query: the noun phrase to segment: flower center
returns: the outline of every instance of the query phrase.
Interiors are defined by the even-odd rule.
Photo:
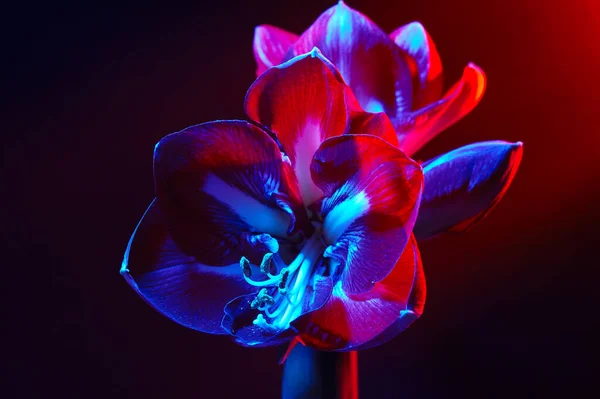
[[[252,270],[249,259],[241,257],[240,264],[245,279],[249,284],[261,288],[251,305],[253,309],[260,311],[253,324],[265,329],[273,331],[281,331],[290,327],[290,323],[302,314],[303,306],[308,288],[314,285],[314,276],[323,274],[327,268],[323,263],[325,246],[319,225],[314,233],[306,242],[292,263],[286,264],[278,253],[268,252],[262,259],[260,269],[262,280],[252,280]],[[279,271],[275,274],[271,274],[273,270]]]

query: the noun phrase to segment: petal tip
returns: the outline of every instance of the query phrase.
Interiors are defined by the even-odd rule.
[[[128,265],[128,263],[126,259],[124,259],[121,265],[121,267],[119,271],[120,275],[124,276],[129,274],[130,271],[129,270],[127,267]]]
[[[320,58],[320,55],[322,58],[322,53],[317,46],[314,46],[310,52],[311,53],[309,53],[312,58]]]
[[[483,72],[482,68],[473,62],[468,62],[467,67],[475,70],[483,74]]]
[[[514,175],[519,166],[522,159],[523,153],[523,142],[519,141],[516,142],[512,144],[511,143],[511,148],[510,155],[509,155],[512,159],[510,160],[512,169],[512,175],[510,179],[514,178]]]
[[[423,35],[427,35],[426,29],[422,23],[418,21],[413,21],[405,26],[404,28],[408,30],[416,30],[420,31]]]
[[[465,69],[465,73],[469,70],[473,71],[476,75],[475,83],[476,85],[476,91],[474,96],[476,105],[482,97],[486,89],[487,85],[487,78],[485,73],[482,68],[470,61]]]

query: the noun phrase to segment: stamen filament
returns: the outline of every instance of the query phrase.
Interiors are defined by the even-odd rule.
[[[266,280],[260,281],[255,281],[250,278],[245,274],[243,276],[246,281],[247,282],[251,285],[258,287],[264,287],[271,286],[277,284],[279,280],[279,276],[273,276],[273,278],[270,278]]]

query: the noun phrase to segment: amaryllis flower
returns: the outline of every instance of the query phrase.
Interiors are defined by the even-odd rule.
[[[133,288],[155,309],[184,326],[211,334],[231,334],[238,343],[249,346],[275,345],[297,338],[309,345],[325,350],[347,350],[376,345],[399,333],[421,314],[426,293],[420,256],[412,231],[418,212],[423,183],[422,167],[385,140],[395,141],[393,128],[385,115],[360,112],[352,102],[351,94],[335,67],[316,48],[262,74],[248,91],[244,108],[252,121],[217,121],[194,126],[165,137],[155,146],[154,163],[156,198],[144,215],[127,246],[121,272]]]
[[[483,70],[471,63],[467,65],[460,80],[443,93],[442,64],[434,42],[421,24],[417,21],[401,27],[388,35],[369,19],[341,2],[327,10],[300,36],[270,25],[261,25],[256,28],[253,47],[259,75],[272,66],[277,65],[309,50],[316,46],[336,66],[364,109],[373,112],[384,111],[392,121],[397,132],[401,149],[410,156],[440,132],[459,120],[476,106],[484,93],[486,80]]]
[[[474,64],[468,64],[461,79],[442,95],[442,66],[434,42],[420,23],[414,22],[399,28],[388,35],[364,15],[341,2],[327,10],[300,36],[273,26],[261,25],[256,28],[254,39],[254,54],[258,66],[257,75],[262,74],[269,68],[317,46],[338,69],[353,93],[348,102],[361,110],[385,112],[393,122],[398,139],[387,139],[411,156],[440,132],[459,120],[476,106],[484,93],[486,80],[482,70]],[[474,144],[461,148],[424,163],[425,185],[421,208],[414,232],[420,241],[446,231],[464,231],[483,218],[496,205],[511,183],[522,157],[522,143],[493,141]]]

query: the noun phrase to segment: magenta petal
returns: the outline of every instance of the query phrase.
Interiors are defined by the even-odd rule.
[[[480,101],[485,91],[486,85],[486,78],[483,70],[473,64],[469,64],[464,70],[461,80],[452,87],[440,100],[414,112],[399,115],[394,121],[401,149],[411,156],[431,140],[438,134],[458,121],[472,110]]]
[[[492,141],[472,144],[455,150],[427,162],[423,165],[425,176],[425,186],[418,218],[414,229],[416,237],[421,241],[446,231],[463,231],[471,227],[489,213],[502,197],[512,182],[521,161],[523,149],[522,143],[509,143],[501,141]]]
[[[341,288],[341,282],[337,283],[330,298],[325,305],[315,312],[311,314],[301,335],[304,342],[319,349],[332,350],[351,350],[380,337],[380,335],[386,333],[398,333],[402,330],[397,328],[398,320],[409,315],[418,315],[422,311],[422,307],[415,312],[414,307],[415,296],[410,295],[414,290],[417,274],[422,268],[420,256],[414,237],[412,237],[401,256],[388,276],[374,285],[370,291],[356,295],[348,294]],[[418,299],[424,303],[424,290]],[[419,280],[419,284],[424,284],[424,280]]]
[[[269,70],[259,77],[249,89],[246,97],[245,108],[250,118],[266,127],[276,134],[289,160],[297,178],[304,203],[308,206],[323,195],[311,180],[309,167],[314,153],[323,140],[329,137],[343,134],[346,130],[348,117],[345,101],[345,91],[346,87],[334,66],[321,55],[319,51],[315,49],[310,52]]]
[[[288,50],[299,37],[294,34],[277,27],[268,25],[260,25],[255,28],[253,46],[254,55],[257,65],[256,75],[259,76],[271,67],[281,63],[285,54]]]
[[[161,215],[155,200],[153,201],[134,232],[128,245],[121,269],[121,273],[134,290],[147,302],[161,313],[176,322],[192,329],[214,334],[227,334],[221,327],[224,306],[234,297],[248,293],[254,288],[246,283],[242,276],[239,264],[218,267],[202,264],[193,257],[183,253],[178,249],[161,220]]]
[[[306,218],[296,187],[286,175],[292,174],[289,165],[283,161],[278,145],[264,132],[255,126],[243,121],[221,121],[197,125],[165,137],[155,146],[154,169],[157,200],[169,232],[183,252],[197,258],[199,262],[216,265],[226,265],[238,262],[242,255],[249,256],[242,249],[248,233],[265,233],[278,237],[285,237],[303,224]]]
[[[418,83],[414,91],[413,104],[413,109],[418,109],[432,102],[437,100],[441,97],[443,86],[442,67],[441,60],[434,43],[430,36],[420,22],[413,22],[399,28],[389,35],[391,39],[414,60],[417,70],[416,79]]]
[[[348,294],[357,294],[371,290],[375,282],[382,280],[393,268],[401,254],[411,234],[418,210],[423,184],[423,175],[420,166],[395,147],[374,136],[362,135],[346,135],[326,140],[316,153],[311,168],[313,180],[323,190],[324,196],[321,206],[324,240],[329,245],[324,254],[340,262],[342,289]]]
[[[410,69],[406,56],[382,30],[365,16],[341,2],[325,11],[289,50],[284,59],[289,59],[309,51],[316,46],[340,71],[345,81],[351,88],[363,108],[370,112],[384,112],[393,117],[399,112],[411,110],[412,94],[412,86]]]

